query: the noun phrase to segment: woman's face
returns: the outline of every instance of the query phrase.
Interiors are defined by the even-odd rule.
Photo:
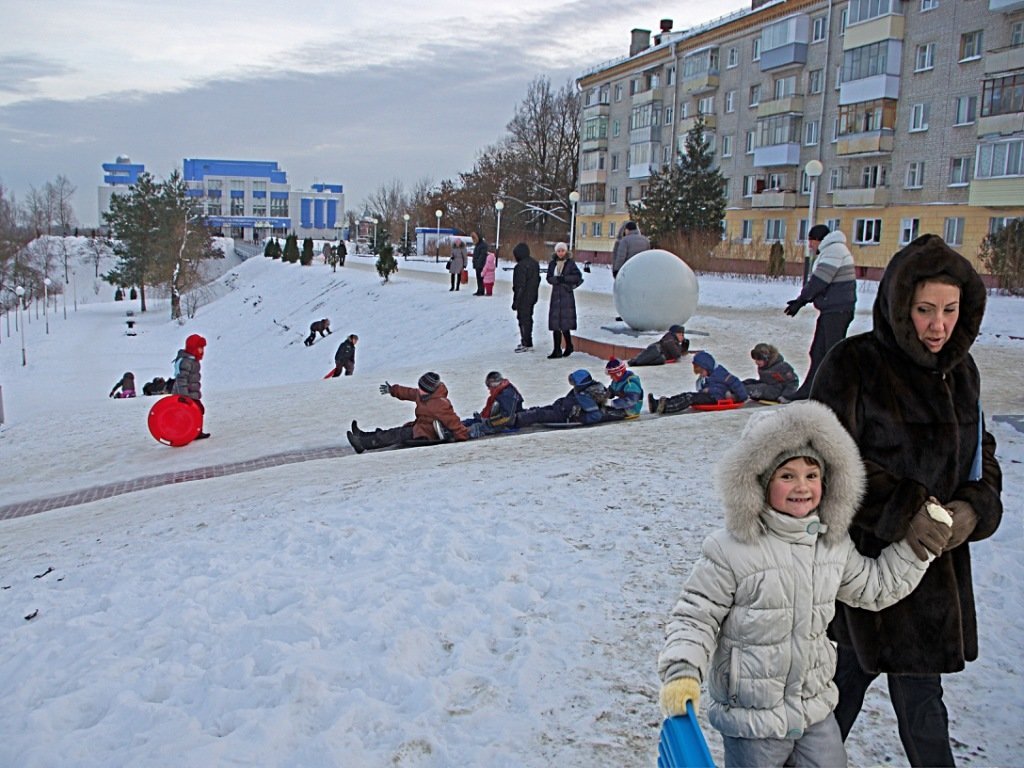
[[[951,336],[959,318],[961,289],[957,286],[935,281],[925,281],[918,284],[915,290],[910,309],[911,317],[918,338],[927,350],[935,354],[942,349]]]
[[[556,258],[561,259],[566,258],[567,254],[567,249],[557,249],[556,247],[555,254]]]

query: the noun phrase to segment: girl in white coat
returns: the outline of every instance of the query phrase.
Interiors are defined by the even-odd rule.
[[[751,419],[740,441],[728,451],[717,469],[718,488],[725,506],[725,528],[709,536],[666,625],[666,642],[657,662],[662,681],[661,706],[666,717],[685,714],[688,699],[697,706],[701,684],[707,684],[709,722],[723,734],[725,766],[846,766],[846,754],[833,713],[838,693],[832,679],[837,657],[826,631],[838,601],[877,611],[905,597],[916,587],[931,560],[940,553],[951,532],[944,509],[922,506],[905,539],[885,548],[875,560],[857,553],[847,529],[865,489],[865,474],[856,445],[827,406],[809,401],[774,409]]]

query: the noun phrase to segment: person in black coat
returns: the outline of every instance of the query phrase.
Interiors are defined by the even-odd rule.
[[[312,346],[318,333],[322,337],[331,334],[329,319],[325,318],[313,322],[310,326],[310,331],[309,335],[303,343],[307,346]]]
[[[354,373],[356,345],[359,337],[355,334],[350,334],[341,344],[336,352],[335,359],[335,370],[332,377],[338,377],[343,373],[348,376]]]
[[[871,330],[838,342],[824,358],[811,385],[810,398],[828,404],[857,443],[867,470],[868,487],[849,531],[858,551],[870,557],[905,535],[912,517],[928,502],[943,505],[953,517],[953,534],[943,553],[931,563],[920,585],[904,600],[876,614],[839,604],[828,632],[838,644],[836,721],[845,740],[861,708],[866,690],[878,674],[888,675],[888,689],[909,763],[915,766],[953,766],[941,674],[961,671],[979,652],[970,550],[995,533],[1003,517],[1002,478],[994,437],[986,430],[980,400],[980,373],[970,351],[982,323],[987,290],[971,263],[935,235],[923,235],[892,257],[878,285]]]
[[[473,295],[482,297],[485,293],[483,282],[483,271],[487,261],[488,247],[486,242],[478,230],[472,230],[471,236],[474,243],[474,247],[472,257],[473,267],[475,272],[477,285],[477,290]]]
[[[689,340],[685,338],[685,328],[681,325],[673,324],[660,340],[651,344],[627,362],[631,366],[661,365],[678,361],[682,356],[688,353],[689,347]]]
[[[567,246],[563,241],[555,246],[554,254],[548,266],[546,280],[552,286],[550,298],[548,324],[553,336],[554,351],[547,357],[551,359],[570,356],[574,350],[572,342],[571,332],[577,328],[577,320],[574,290],[583,283],[583,276],[575,262],[569,255]]]
[[[531,256],[528,244],[520,242],[512,249],[516,264],[513,271],[512,286],[513,297],[512,310],[516,312],[521,337],[520,344],[516,347],[515,352],[525,352],[533,350],[533,315],[538,296],[540,281],[540,268],[538,262]]]

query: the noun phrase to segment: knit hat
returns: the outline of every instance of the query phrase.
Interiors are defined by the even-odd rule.
[[[623,225],[623,229],[629,231],[638,231],[638,227],[635,221],[629,220]]]
[[[808,240],[812,240],[821,241],[830,233],[830,229],[825,224],[815,224],[810,230],[807,236]]]
[[[607,361],[605,368],[608,375],[617,380],[624,375],[627,369],[626,364],[614,357],[612,357]]]
[[[693,358],[693,364],[710,372],[714,370],[716,366],[716,361],[710,353],[702,350],[696,353]]]
[[[502,382],[504,378],[500,372],[496,371],[490,371],[485,378],[485,385],[489,388],[496,386]]]
[[[437,389],[441,382],[440,375],[432,371],[424,374],[418,379],[418,388],[427,394],[432,393]]]
[[[757,343],[750,352],[751,359],[756,360],[761,360],[766,362],[772,359],[778,351],[772,345],[765,343]]]
[[[816,462],[821,472],[822,481],[824,482],[824,472],[826,463],[822,456],[815,448],[809,444],[800,447],[788,448],[780,452],[768,465],[770,469],[757,476],[767,499],[768,486],[772,476],[777,469],[790,460],[799,457],[811,458]]]
[[[523,242],[519,242],[513,249],[513,256],[518,260],[529,257],[530,255],[530,250],[528,245]]]
[[[675,334],[685,334],[685,330],[683,325],[674,324],[669,327],[669,332]]]
[[[197,334],[193,334],[188,336],[185,343],[185,351],[197,358],[201,358],[203,354],[203,351],[207,343],[205,338]]]

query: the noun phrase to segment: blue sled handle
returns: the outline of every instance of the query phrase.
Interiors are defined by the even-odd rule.
[[[673,717],[665,720],[662,726],[658,752],[658,768],[715,768],[714,762],[693,708],[692,701],[687,701],[687,715]]]

